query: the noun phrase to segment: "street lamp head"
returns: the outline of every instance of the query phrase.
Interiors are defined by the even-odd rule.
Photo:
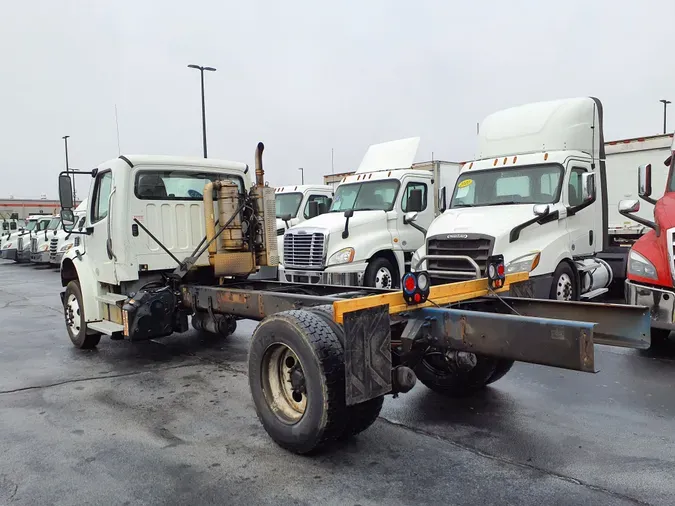
[[[204,67],[203,69],[206,71],[216,71],[216,68],[210,67]]]
[[[69,135],[66,135],[61,138],[66,139],[70,137]]]
[[[665,99],[661,99],[660,102],[664,103],[666,105],[671,103],[671,101]]]
[[[203,68],[198,65],[191,64],[187,66],[189,67],[187,68],[192,68],[201,70]]]

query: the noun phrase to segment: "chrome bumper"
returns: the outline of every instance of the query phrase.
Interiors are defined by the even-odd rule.
[[[50,259],[50,256],[49,251],[42,251],[44,252],[32,253],[30,255],[30,261],[34,263],[49,263]]]
[[[279,265],[279,281],[286,282],[346,286],[363,286],[365,268],[363,271],[345,272],[317,271],[310,271],[290,269],[285,269]]]
[[[59,266],[61,262],[64,252],[58,252],[54,253],[50,253],[49,258],[49,262],[50,264]]]
[[[625,280],[625,299],[627,304],[632,305],[639,305],[648,307],[650,311],[651,321],[651,325],[654,327],[675,330],[675,291],[645,286]]]
[[[29,250],[28,248],[21,251],[17,252],[17,260],[20,262],[26,262],[30,261],[31,254],[30,249]]]
[[[17,249],[3,249],[1,254],[1,258],[3,259],[10,260],[16,260],[17,258]]]

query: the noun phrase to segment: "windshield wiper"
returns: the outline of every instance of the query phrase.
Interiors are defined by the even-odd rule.
[[[502,202],[498,202],[490,203],[483,204],[483,206],[492,206],[507,205],[526,204],[528,204],[526,202],[506,201]]]
[[[453,204],[455,205],[451,205],[451,209],[457,208],[476,207],[474,204]]]

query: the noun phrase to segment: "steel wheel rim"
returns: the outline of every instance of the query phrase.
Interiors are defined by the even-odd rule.
[[[387,267],[380,267],[377,272],[375,276],[375,288],[393,288],[393,280],[392,275],[390,271]]]
[[[293,350],[285,344],[275,343],[268,348],[264,354],[262,366],[262,385],[269,408],[282,420],[287,423],[294,424],[300,421],[306,411],[307,403],[306,385],[302,364]]]
[[[69,294],[69,295],[66,301],[66,325],[70,330],[73,335],[78,335],[81,329],[81,322],[82,318],[79,303],[75,294]]]
[[[556,288],[556,300],[564,301],[568,301],[572,300],[573,286],[572,280],[567,273],[562,273],[559,277],[557,281]]]

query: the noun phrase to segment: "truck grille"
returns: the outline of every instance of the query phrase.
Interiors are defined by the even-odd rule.
[[[58,244],[58,238],[52,238],[50,241],[50,245],[49,249],[50,255],[50,260],[54,260],[56,259]]]
[[[31,241],[30,245],[30,249],[31,253],[37,253],[37,238],[32,238]]]
[[[284,236],[284,248],[283,252],[284,264],[288,267],[315,269],[321,269],[323,266],[325,242],[325,235],[319,232],[293,231],[288,230]]]
[[[468,256],[477,263],[481,271],[481,277],[485,277],[487,259],[492,253],[494,242],[494,237],[478,234],[449,234],[430,237],[427,242],[427,255],[457,255]],[[475,271],[472,265],[466,261],[458,259],[447,259],[443,260],[429,259],[427,263],[427,271],[451,271],[466,272],[466,275],[443,275],[438,272],[430,273],[432,284],[440,284],[455,281],[471,279],[475,277]]]
[[[23,249],[23,237],[19,237],[17,241],[17,251],[22,251]]]

